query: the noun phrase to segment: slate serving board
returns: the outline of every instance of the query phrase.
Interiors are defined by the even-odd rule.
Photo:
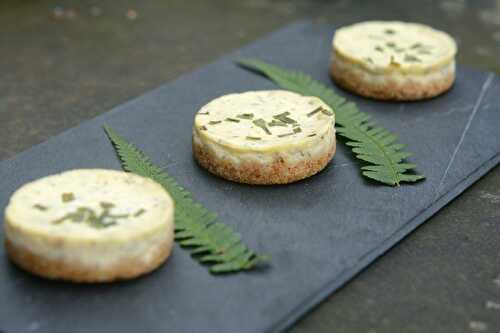
[[[415,155],[411,159],[428,178],[425,182],[393,188],[368,182],[360,176],[358,164],[341,142],[334,160],[323,172],[312,178],[289,186],[257,187],[240,185],[213,177],[197,166],[191,155],[191,127],[194,114],[204,103],[222,94],[247,90],[272,89],[277,87],[266,79],[238,68],[232,61],[240,57],[255,57],[280,65],[302,70],[331,85],[327,70],[333,27],[300,22],[272,34],[268,37],[118,107],[0,164],[0,209],[4,209],[12,192],[23,183],[50,174],[74,168],[121,168],[101,126],[107,124],[146,152],[210,209],[218,213],[223,221],[238,230],[251,248],[272,257],[270,268],[236,275],[213,276],[189,257],[188,253],[176,246],[168,264],[152,274],[134,281],[105,285],[77,285],[43,280],[22,272],[8,262],[2,246],[0,253],[0,332],[262,332],[282,330],[364,268],[498,163],[500,159],[500,77],[459,66],[456,86],[444,96],[429,101],[413,103],[384,103],[360,98],[341,92],[388,129],[401,134],[401,139]]]

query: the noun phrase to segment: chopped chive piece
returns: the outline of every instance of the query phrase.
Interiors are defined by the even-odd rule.
[[[406,50],[403,48],[395,48],[395,52],[400,53]]]
[[[400,62],[399,64],[395,59],[394,56],[391,56],[390,59],[390,65],[394,65],[394,66],[398,67],[400,66]]]
[[[69,213],[58,219],[52,221],[52,224],[60,224],[67,220],[76,223],[85,223],[91,227],[99,229],[111,226],[117,224],[117,220],[122,218],[126,218],[130,215],[126,214],[116,215],[110,214],[110,210],[114,207],[114,204],[105,202],[101,202],[100,204],[103,210],[99,215],[92,209],[88,207],[78,207],[75,212]]]
[[[390,35],[395,34],[396,31],[392,29],[385,29],[384,33],[385,32],[387,34],[392,34]]]
[[[368,38],[371,39],[375,40],[379,40],[383,39],[383,37],[376,35],[370,34],[372,35],[368,35]]]
[[[65,203],[73,201],[75,198],[74,194],[70,192],[68,193],[63,193],[61,196],[62,202]]]
[[[335,114],[334,113],[328,110],[324,109],[321,110],[321,111],[323,114],[331,116]]]
[[[33,206],[34,208],[39,210],[42,211],[47,211],[48,209],[49,208],[40,204],[34,204]]]
[[[376,46],[375,49],[376,51],[380,52],[384,52],[384,49],[380,46]]]
[[[284,133],[286,134],[281,134],[277,136],[280,138],[290,136],[294,134],[295,133]]]
[[[146,212],[146,210],[141,208],[142,209],[139,209],[136,213],[135,212],[133,216],[135,217],[139,217],[140,216]]]
[[[254,120],[253,123],[254,124],[258,127],[265,131],[266,133],[266,134],[270,135],[272,134],[268,128],[267,129],[267,125],[264,119],[260,118],[261,119]]]
[[[250,140],[257,141],[262,139],[259,137],[247,136],[246,139],[248,140]]]
[[[108,202],[100,202],[101,209],[102,208],[106,210],[108,210],[116,206],[112,203]]]
[[[277,119],[285,123],[289,124],[293,124],[298,123],[293,119],[288,117],[289,114],[290,116],[290,112],[286,112],[273,116],[273,118]]]
[[[317,135],[316,133],[311,133],[313,134],[308,135],[308,137],[313,137]]]
[[[237,115],[237,118],[244,119],[253,119],[254,115],[253,113],[245,113]]]
[[[273,119],[272,121],[268,123],[268,126],[272,127],[275,126],[280,126],[284,127],[288,126],[288,124],[281,121],[278,121]]]
[[[198,115],[209,115],[209,112],[199,112]]]
[[[390,48],[395,48],[396,46],[397,45],[393,42],[388,42],[387,41],[386,46]]]
[[[207,130],[207,127],[205,126],[200,126],[199,129],[205,131]]]
[[[300,127],[297,127],[293,128],[293,130],[294,133],[298,133],[302,132],[302,131]]]
[[[425,49],[421,49],[416,52],[419,54],[427,54],[425,55],[431,54],[431,52]]]
[[[418,42],[410,46],[410,49],[414,49],[419,48],[424,46],[420,43]]]
[[[211,125],[215,125],[220,123],[223,121],[211,121],[207,124]]]
[[[322,111],[323,107],[322,109],[322,106],[321,106],[317,108],[307,114],[308,117],[310,117],[319,112]]]
[[[406,53],[404,60],[404,61],[411,62],[421,62],[420,58],[419,58],[413,55],[407,54]]]
[[[232,118],[229,118],[229,117],[224,120],[228,122],[232,122],[239,123],[240,121],[240,120]]]

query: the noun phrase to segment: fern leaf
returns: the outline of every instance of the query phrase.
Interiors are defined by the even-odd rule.
[[[110,128],[106,126],[104,128],[115,149],[125,171],[131,172],[152,179],[164,187],[171,195],[175,203],[175,239],[182,247],[187,247],[198,261],[210,265],[210,273],[225,273],[251,269],[261,262],[267,259],[258,255],[242,244],[240,235],[227,226],[217,221],[217,216],[198,203],[194,201],[190,193],[182,187],[162,169],[152,163],[145,154],[133,145],[126,141]]]
[[[417,166],[403,162],[411,153],[404,152],[405,145],[397,143],[397,136],[378,126],[371,120],[371,116],[358,110],[355,104],[338,95],[331,89],[307,75],[298,71],[290,71],[258,60],[246,59],[236,62],[243,67],[262,74],[266,76],[282,88],[307,96],[315,96],[321,99],[335,111],[337,133],[346,139],[346,145],[352,147],[353,152],[357,158],[367,163],[369,168],[362,167],[362,175],[375,181],[394,186],[404,182],[415,182],[425,178],[425,176],[411,173]]]

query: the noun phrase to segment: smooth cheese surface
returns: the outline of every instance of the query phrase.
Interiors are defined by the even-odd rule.
[[[46,177],[24,185],[13,194],[5,213],[6,222],[16,234],[35,237],[57,239],[76,244],[84,244],[104,242],[111,245],[151,236],[157,232],[165,229],[166,224],[173,223],[173,201],[165,190],[158,184],[148,179],[124,172],[109,170],[89,170],[71,171],[56,175]],[[91,210],[99,217],[104,211],[107,206],[109,216],[102,220],[107,224],[97,228],[86,222],[88,215],[83,216],[79,222],[64,218],[82,208],[87,210],[86,214]]]
[[[344,27],[337,30],[333,40],[333,45],[336,55],[363,66],[364,68],[374,72],[394,72],[427,74],[430,70],[438,70],[451,64],[454,60],[457,49],[455,41],[446,33],[421,24],[392,21],[368,21]]]
[[[322,101],[316,97],[304,96],[288,91],[278,90],[253,91],[222,96],[214,100],[202,107],[195,117],[194,132],[194,139],[206,142],[211,142],[226,150],[238,152],[283,152],[289,150],[295,150],[302,147],[312,146],[334,133],[334,115],[332,110]]]

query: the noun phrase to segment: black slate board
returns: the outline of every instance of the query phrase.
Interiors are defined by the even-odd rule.
[[[265,270],[229,276],[212,276],[177,246],[169,263],[154,273],[138,280],[108,285],[83,286],[43,280],[22,272],[9,263],[2,247],[0,251],[0,331],[5,332],[252,332],[275,331],[285,328],[378,257],[498,163],[500,159],[500,77],[459,67],[456,85],[447,95],[425,102],[411,103],[383,103],[347,95],[386,128],[401,134],[401,139],[415,155],[410,159],[428,179],[415,185],[392,188],[369,183],[360,176],[357,163],[346,148],[340,143],[333,163],[316,177],[289,186],[253,187],[227,182],[211,176],[197,166],[191,156],[191,128],[193,116],[200,106],[219,95],[239,91],[275,88],[268,80],[238,68],[231,62],[236,58],[249,56],[310,73],[313,77],[330,84],[327,69],[333,27],[302,22],[289,26],[260,41],[135,99],[0,164],[0,210],[4,208],[12,191],[27,181],[68,169],[91,167],[120,169],[119,163],[101,128],[106,123],[143,149],[209,208],[218,213],[223,221],[240,231],[249,247],[272,256],[271,266]]]

